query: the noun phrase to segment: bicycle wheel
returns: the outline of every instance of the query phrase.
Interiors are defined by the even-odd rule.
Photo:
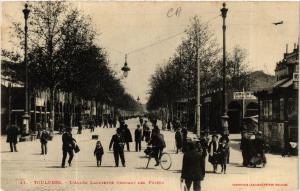
[[[166,170],[170,169],[170,168],[172,164],[172,162],[170,154],[166,153],[162,153],[162,155],[160,161],[160,165],[162,169]]]

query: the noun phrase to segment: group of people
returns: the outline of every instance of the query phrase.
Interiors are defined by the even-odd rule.
[[[96,127],[111,128],[115,128],[117,125],[117,118],[109,115],[105,116],[102,118],[104,119],[100,118],[97,120],[93,118],[86,119],[87,123],[87,127],[92,131],[90,132],[94,132],[95,128]],[[83,127],[83,122],[81,119],[78,124],[78,129],[77,134],[81,134]]]
[[[141,122],[141,119],[139,124],[138,124],[134,134],[135,136],[135,146],[136,152],[140,152],[141,150],[141,143],[144,139],[148,145],[152,145],[153,146],[153,150],[155,157],[156,163],[156,167],[157,165],[158,167],[161,154],[166,145],[165,144],[164,138],[162,134],[161,135],[160,130],[156,124],[152,130],[151,132],[150,128],[147,123],[147,120]],[[123,166],[125,167],[125,158],[124,151],[125,143],[127,146],[127,150],[130,151],[130,148],[129,143],[132,142],[132,137],[129,129],[127,125],[124,121],[120,121],[120,127],[116,129],[116,134],[113,135],[110,142],[109,149],[113,148],[115,162],[115,166],[118,167],[119,165],[119,159],[120,159]],[[144,125],[142,130],[140,124]]]
[[[187,129],[185,127],[181,128],[180,125],[176,130],[175,135],[176,151],[177,154],[180,151],[184,152],[186,150],[187,136]]]
[[[156,166],[159,164],[160,157],[162,152],[165,147],[165,144],[163,136],[160,132],[158,126],[154,126],[151,132],[146,120],[143,124],[143,130],[138,124],[135,132],[136,152],[141,151],[141,142],[144,138],[148,145],[153,145],[153,150],[155,154]],[[116,133],[112,137],[109,146],[109,150],[113,150],[115,165],[117,168],[119,165],[120,160],[124,168],[126,164],[124,152],[125,143],[127,147],[127,151],[130,151],[130,147],[129,143],[132,142],[132,136],[127,124],[126,124],[124,120],[120,120],[120,127],[116,129]],[[68,163],[70,167],[71,165],[74,154],[74,150],[76,146],[76,140],[72,137],[71,128],[66,128],[66,132],[62,136],[63,147],[62,148],[63,152],[63,156],[61,166],[63,168],[65,168],[65,162],[68,154],[69,156]],[[101,166],[102,161],[102,157],[104,153],[104,150],[101,141],[97,141],[95,149],[94,154],[96,158],[97,166]]]
[[[227,174],[226,173],[226,167],[229,162],[229,156],[230,152],[229,147],[230,140],[229,139],[228,134],[224,133],[218,141],[218,135],[213,135],[212,138],[211,142],[208,145],[208,150],[209,156],[208,160],[213,166],[213,170],[216,174],[218,165],[221,165],[221,173]]]
[[[243,132],[242,135],[241,143],[240,148],[242,151],[243,162],[243,166],[250,167],[256,167],[256,165],[262,165],[263,167],[266,165],[265,148],[265,142],[263,138],[261,130],[255,134],[253,134],[249,132]]]

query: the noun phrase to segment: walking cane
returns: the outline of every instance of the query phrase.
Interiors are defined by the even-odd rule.
[[[180,190],[183,191],[187,191],[188,190],[184,181],[184,179],[181,179],[180,182]]]

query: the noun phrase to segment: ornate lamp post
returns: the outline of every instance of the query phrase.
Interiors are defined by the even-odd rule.
[[[125,61],[124,65],[121,69],[123,72],[123,76],[126,78],[128,75],[129,70],[130,72],[130,68],[128,67],[127,60],[127,53],[125,56]]]
[[[25,28],[24,26],[25,32],[25,53],[24,57],[25,69],[25,81],[24,85],[25,91],[25,106],[23,118],[23,132],[24,134],[28,134],[29,132],[29,119],[30,117],[28,111],[28,70],[27,53],[27,33],[28,31],[27,22],[30,11],[28,8],[28,4],[26,2],[24,10],[23,11],[25,22]]]
[[[223,33],[223,96],[222,94],[223,100],[223,111],[224,113],[222,117],[221,118],[223,130],[223,133],[228,133],[228,118],[229,118],[227,114],[227,103],[226,96],[227,98],[226,91],[226,26],[225,21],[227,14],[228,10],[226,7],[226,3],[223,3],[223,7],[220,11],[223,19],[223,27],[222,25]]]

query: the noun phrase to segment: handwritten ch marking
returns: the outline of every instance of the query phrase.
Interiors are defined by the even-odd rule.
[[[182,9],[183,8],[179,7],[175,9],[174,8],[170,8],[167,13],[167,17],[171,17],[175,16],[179,17],[182,11]]]

